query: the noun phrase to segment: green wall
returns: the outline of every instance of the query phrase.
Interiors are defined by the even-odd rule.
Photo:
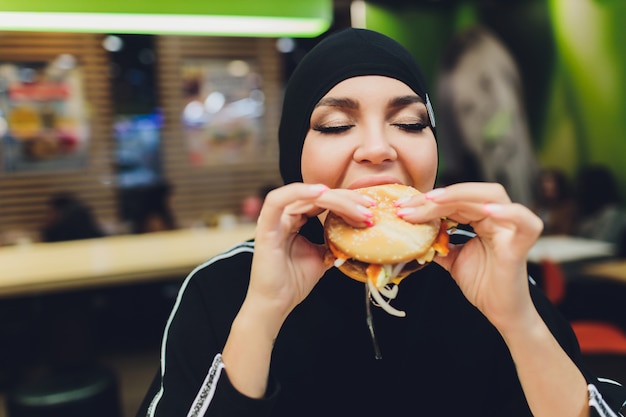
[[[573,176],[581,165],[599,162],[610,167],[617,177],[623,196],[626,201],[626,23],[626,3],[622,0],[534,0],[511,6],[499,6],[499,11],[490,16],[489,11],[481,10],[468,1],[455,8],[417,7],[398,9],[367,4],[367,27],[390,35],[408,47],[421,62],[432,90],[441,51],[446,42],[455,31],[469,24],[480,22],[506,38],[505,43],[512,47],[523,72],[531,130],[538,158],[542,165],[560,167]]]
[[[558,52],[557,58],[558,66],[553,75],[553,80],[550,111],[539,154],[545,163],[561,164],[563,149],[569,146],[574,147],[577,152],[570,152],[567,168],[573,170],[580,165],[590,163],[603,163],[610,167],[619,179],[623,197],[626,197],[626,28],[626,2],[614,0],[549,0],[551,20]]]
[[[399,11],[393,9],[367,4],[366,26],[371,29],[379,31],[399,41],[412,52],[420,64],[427,82],[432,90],[435,80],[439,60],[445,44],[449,35],[454,29],[453,20],[449,14],[436,9],[404,9]]]

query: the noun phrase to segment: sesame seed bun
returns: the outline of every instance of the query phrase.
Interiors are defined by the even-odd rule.
[[[360,281],[367,281],[365,270],[370,264],[393,264],[406,263],[403,270],[391,281],[397,283],[402,279],[431,261],[435,254],[433,247],[445,225],[439,219],[421,224],[412,224],[397,216],[394,202],[402,198],[422,194],[413,187],[397,184],[386,184],[356,189],[361,193],[370,197],[376,201],[376,206],[372,208],[374,225],[370,227],[356,228],[349,225],[339,216],[331,212],[327,215],[324,225],[326,244],[337,258],[347,259],[338,267],[345,274]]]

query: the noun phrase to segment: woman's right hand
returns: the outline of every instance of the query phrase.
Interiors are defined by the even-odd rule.
[[[325,246],[313,244],[297,232],[310,217],[318,215],[326,210],[330,210],[338,214],[351,224],[358,227],[367,227],[372,215],[369,208],[373,203],[370,199],[354,191],[342,189],[329,189],[321,184],[292,183],[274,190],[267,195],[258,219],[255,238],[255,252],[252,264],[251,278],[246,302],[260,303],[276,313],[276,318],[281,321],[307,296],[326,270],[331,267],[334,259]]]
[[[248,291],[243,304],[232,325],[230,333],[222,354],[223,362],[232,385],[243,394],[253,398],[260,398],[266,394],[269,367],[274,341],[286,317],[300,302],[306,298],[325,271],[331,267],[334,260],[324,245],[313,244],[298,232],[310,217],[319,215],[329,209],[354,226],[366,227],[371,224],[372,212],[367,208],[373,204],[368,198],[354,191],[342,189],[331,189],[319,184],[293,183],[271,191],[266,197],[258,219],[255,237],[255,247]]]

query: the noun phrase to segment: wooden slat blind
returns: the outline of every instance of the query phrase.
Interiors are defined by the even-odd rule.
[[[110,96],[109,69],[106,52],[102,47],[102,35],[87,34],[17,32],[1,32],[0,37],[0,62],[32,62],[51,61],[61,54],[71,54],[76,58],[81,71],[83,81],[85,100],[88,106],[89,128],[90,132],[88,152],[88,164],[83,168],[37,172],[0,173],[0,237],[5,236],[13,231],[20,231],[30,236],[33,240],[38,240],[38,229],[42,223],[45,212],[45,204],[52,193],[59,191],[72,191],[92,206],[97,217],[101,219],[111,219],[116,217],[116,206],[112,181],[111,138],[112,114]]]
[[[174,186],[173,205],[178,223],[182,226],[188,226],[205,218],[207,213],[225,211],[238,213],[241,200],[247,196],[253,194],[263,185],[281,183],[277,167],[277,135],[280,105],[282,98],[282,77],[279,57],[273,39],[163,36],[157,38],[158,81],[161,104],[165,117],[165,123],[162,134],[163,167],[166,179]],[[263,122],[262,136],[267,145],[253,163],[198,167],[189,165],[181,117],[184,102],[181,78],[181,70],[184,60],[192,58],[249,59],[257,63],[262,79],[266,107]]]
[[[164,115],[164,124],[161,134],[162,163],[164,176],[173,187],[172,205],[177,223],[180,227],[188,227],[206,218],[207,213],[226,211],[238,214],[241,200],[254,193],[263,185],[281,183],[277,167],[277,135],[282,89],[282,69],[274,39],[171,36],[157,36],[155,49],[157,62],[157,83],[159,103]],[[85,99],[89,107],[89,124],[90,132],[87,167],[62,171],[10,173],[0,171],[0,245],[3,236],[13,231],[23,231],[36,241],[45,211],[45,204],[51,194],[57,191],[72,191],[91,206],[100,222],[112,222],[118,219],[114,168],[113,108],[108,56],[102,45],[104,35],[95,34],[0,32],[0,62],[19,62],[52,60],[60,54],[73,54],[78,60],[83,78]],[[249,59],[257,64],[262,80],[262,88],[265,95],[265,110],[261,135],[267,144],[251,163],[196,167],[189,164],[181,117],[183,102],[181,78],[181,64],[189,58]]]

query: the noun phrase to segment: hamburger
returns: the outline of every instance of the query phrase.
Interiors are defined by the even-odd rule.
[[[399,311],[390,306],[387,300],[393,299],[397,294],[397,284],[409,275],[431,262],[437,254],[447,256],[449,239],[448,228],[453,224],[445,219],[437,219],[421,224],[414,224],[406,221],[396,215],[397,207],[393,204],[399,199],[421,194],[418,190],[409,186],[398,184],[385,184],[357,189],[356,191],[368,196],[377,202],[372,209],[374,226],[359,228],[351,226],[336,214],[329,212],[324,223],[324,238],[327,246],[336,259],[335,266],[349,277],[367,284],[371,295],[378,305],[391,314],[404,317],[404,312]]]

